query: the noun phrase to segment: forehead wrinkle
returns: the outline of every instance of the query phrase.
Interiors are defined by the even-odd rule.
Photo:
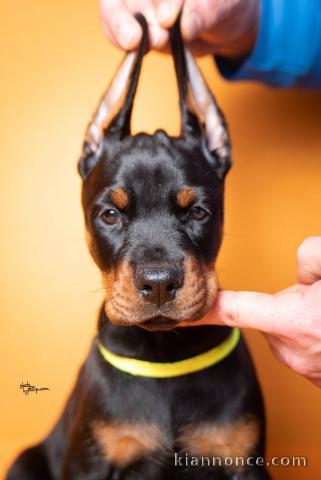
[[[131,191],[135,196],[136,198],[143,197],[147,203],[153,201],[157,198],[157,201],[161,201],[170,194],[171,190],[177,190],[183,181],[183,176],[181,171],[166,158],[158,158],[151,160],[140,159],[135,161],[127,168],[123,168],[120,177],[122,182],[126,189]]]

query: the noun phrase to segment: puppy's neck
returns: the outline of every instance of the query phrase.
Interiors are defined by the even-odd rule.
[[[191,357],[208,350],[217,345],[227,338],[231,330],[229,327],[216,326],[178,327],[174,330],[162,331],[147,331],[138,326],[125,327],[113,324],[107,317],[104,308],[102,307],[99,315],[98,330],[98,337],[106,348],[119,355],[144,360],[158,362],[172,362]]]

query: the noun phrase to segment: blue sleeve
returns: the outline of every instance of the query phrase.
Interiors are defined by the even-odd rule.
[[[254,80],[281,87],[295,86],[311,88],[321,88],[321,0],[261,0],[260,23],[255,47],[249,56],[236,68],[231,66],[227,60],[217,57],[216,62],[221,73],[227,80]]]

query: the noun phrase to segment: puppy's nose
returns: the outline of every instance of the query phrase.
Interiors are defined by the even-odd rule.
[[[174,299],[178,289],[182,286],[183,280],[182,272],[178,268],[170,266],[166,267],[142,266],[137,268],[136,277],[136,287],[141,293],[144,299],[145,300],[160,306]]]

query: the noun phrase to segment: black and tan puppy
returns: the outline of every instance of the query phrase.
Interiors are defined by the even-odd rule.
[[[100,104],[88,129],[79,169],[83,182],[83,204],[89,249],[102,274],[107,296],[99,314],[98,333],[69,401],[58,424],[42,443],[22,453],[8,474],[8,480],[82,480],[269,479],[264,467],[255,465],[255,458],[264,456],[265,425],[262,398],[250,356],[238,331],[223,327],[208,326],[176,328],[179,322],[192,322],[204,316],[213,307],[218,286],[214,267],[222,236],[224,178],[230,166],[230,143],[224,118],[189,52],[183,47],[178,21],[171,32],[171,44],[178,81],[182,122],[181,136],[172,139],[163,130],[151,135],[143,134],[130,135],[130,117],[142,60],[146,49],[147,27],[143,17],[137,16],[144,32],[139,51],[128,54]],[[224,463],[227,457],[251,458],[250,465]],[[215,466],[208,460],[218,456],[223,462]]]

